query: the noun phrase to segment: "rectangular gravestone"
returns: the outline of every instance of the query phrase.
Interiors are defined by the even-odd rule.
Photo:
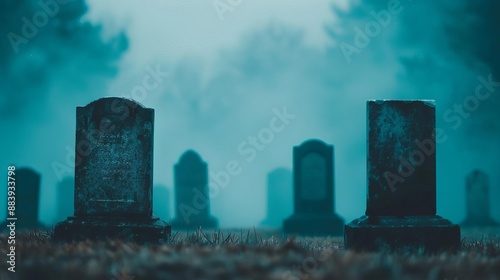
[[[334,200],[334,176],[333,153],[333,146],[314,139],[305,142],[293,149],[294,202],[294,214],[285,220],[283,226],[284,231],[288,233],[295,233],[303,235],[341,235],[343,231],[344,220],[335,213]]]
[[[174,167],[174,175],[176,216],[172,223],[172,228],[185,229],[196,229],[200,227],[205,228],[217,228],[218,224],[217,219],[210,214],[210,202],[208,192],[208,170],[207,165],[196,152],[192,150],[188,150],[180,157],[179,161]]]
[[[466,218],[462,224],[464,226],[473,226],[477,227],[490,226],[495,226],[499,224],[491,218],[490,211],[489,184],[488,175],[478,170],[475,170],[469,174],[466,179]]]
[[[285,219],[293,213],[293,193],[292,172],[286,168],[277,168],[268,174],[267,181],[267,216],[261,225],[274,228],[281,228]]]
[[[44,228],[44,226],[38,219],[39,212],[40,182],[41,177],[40,174],[29,168],[20,168],[13,171],[15,174],[11,177],[15,178],[15,215],[14,217],[18,219],[15,222],[16,230],[28,230]],[[11,221],[7,221],[7,223],[2,223],[0,232],[6,230],[6,225]]]
[[[368,178],[368,197],[366,215],[371,216],[395,216],[432,215],[436,214],[436,158],[434,137],[435,123],[434,104],[430,101],[413,102],[397,101],[369,101],[368,112],[368,162],[367,166]]]
[[[436,215],[436,175],[435,112],[435,103],[431,100],[372,100],[367,102],[368,141],[367,174],[368,190],[366,215],[345,226],[345,245],[347,249],[366,250],[407,250],[422,249],[426,252],[433,252],[443,250],[457,250],[460,246],[460,227]]]
[[[170,225],[152,216],[153,144],[154,110],[146,108],[132,100],[121,98],[102,98],[85,106],[77,108],[75,159],[74,216],[56,226],[54,236],[55,240],[73,240],[115,238],[138,242],[158,242],[164,240],[170,233]]]
[[[153,110],[139,107],[131,108],[129,113],[120,112],[118,102],[115,106],[112,99],[106,99],[100,102],[95,102],[88,106],[77,108],[77,129],[76,133],[77,153],[77,164],[75,168],[75,215],[82,216],[127,216],[150,217],[152,213],[152,186],[153,146],[153,122],[154,114]]]

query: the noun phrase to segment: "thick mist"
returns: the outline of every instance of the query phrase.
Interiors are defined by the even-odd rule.
[[[39,217],[44,223],[52,223],[56,213],[55,195],[56,187],[66,176],[73,176],[72,168],[66,167],[72,172],[56,173],[52,165],[56,162],[66,163],[67,148],[74,148],[76,106],[82,105],[107,93],[107,84],[119,71],[117,64],[127,47],[127,39],[124,33],[106,38],[102,35],[102,27],[83,19],[87,9],[85,1],[45,1],[26,0],[22,1],[2,1],[0,5],[0,15],[3,19],[0,29],[1,38],[0,43],[0,123],[1,133],[0,162],[3,169],[12,164],[18,167],[30,167],[41,173],[41,209]],[[1,191],[0,200],[6,201],[6,191]],[[6,207],[1,207],[0,215],[5,215]],[[0,178],[6,179],[7,172],[1,172]],[[68,162],[75,161],[73,156]]]
[[[214,193],[210,212],[219,219],[221,227],[248,227],[259,224],[266,215],[266,174],[277,167],[292,168],[292,147],[314,137],[335,145],[336,212],[348,221],[364,214],[366,193],[366,99],[436,99],[438,127],[447,138],[438,145],[437,164],[438,214],[460,223],[465,215],[465,176],[477,167],[490,175],[491,206],[493,217],[500,221],[500,149],[498,144],[500,137],[500,87],[492,81],[500,81],[498,48],[500,24],[492,13],[499,8],[495,1],[438,1],[434,3],[365,0],[356,2],[347,8],[331,3],[331,18],[325,21],[323,31],[328,41],[319,46],[307,44],[307,29],[272,19],[248,23],[252,28],[209,58],[202,55],[184,54],[169,55],[169,49],[145,54],[142,60],[128,54],[128,43],[134,48],[134,39],[129,34],[133,21],[123,24],[124,32],[103,37],[103,23],[85,20],[86,6],[81,0],[59,7],[68,13],[58,13],[28,43],[19,45],[19,52],[15,53],[6,35],[1,42],[0,124],[2,133],[0,165],[30,166],[42,174],[41,221],[49,224],[55,222],[55,192],[57,184],[72,173],[76,108],[103,96],[122,96],[132,98],[155,110],[154,183],[168,187],[173,204],[173,166],[186,149],[195,149],[208,164],[213,179],[231,162],[237,162],[242,171],[225,186],[212,179]],[[24,14],[28,18],[39,9],[35,1],[8,1],[0,11],[9,24],[0,27],[3,34],[20,32]],[[270,121],[280,119],[283,129],[274,132],[265,143],[251,144],[252,139],[270,127]],[[157,86],[143,91],[139,90],[146,76],[152,76]],[[473,97],[479,84],[483,95],[490,94],[475,105]],[[183,25],[178,28],[187,32],[204,32]],[[243,10],[251,7],[245,2],[236,9]],[[228,18],[220,24],[230,24],[232,19]],[[6,215],[2,206],[0,216]]]

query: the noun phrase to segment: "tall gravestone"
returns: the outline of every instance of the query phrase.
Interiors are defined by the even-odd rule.
[[[171,213],[170,206],[172,205],[171,200],[170,192],[169,188],[166,187],[161,185],[156,185],[154,186],[153,211],[154,215],[164,220],[169,221],[171,220]]]
[[[295,146],[293,150],[294,206],[294,211],[293,215],[284,221],[283,228],[286,233],[295,233],[303,235],[341,235],[343,232],[344,220],[335,213],[334,200],[334,177],[333,146],[325,143],[319,140],[310,140],[303,143],[299,146]]]
[[[208,189],[208,170],[207,165],[196,152],[192,150],[187,150],[180,158],[178,163],[174,166],[175,196],[176,206],[175,210],[176,216],[172,223],[172,228],[187,229],[195,229],[199,227],[206,228],[215,228],[219,225],[217,219],[210,214],[210,203]]]
[[[56,214],[56,220],[59,221],[65,218],[74,214],[74,177],[66,177],[61,180],[57,187],[56,196],[57,201],[56,206],[57,213]]]
[[[460,245],[460,227],[436,215],[436,157],[435,124],[435,102],[430,100],[371,100],[367,102],[368,130],[368,148],[367,169],[368,190],[366,215],[345,226],[345,245],[347,249],[372,250],[389,250],[422,249],[427,252],[458,249]]]
[[[15,178],[15,218],[18,218],[15,222],[16,230],[28,230],[44,228],[44,225],[38,220],[39,212],[40,184],[41,178],[40,174],[29,168],[19,168],[14,171],[15,175],[11,176]],[[3,231],[7,229],[5,223],[3,223],[1,229]]]
[[[267,181],[267,216],[262,223],[262,225],[275,228],[281,228],[284,220],[293,213],[293,193],[292,172],[286,168],[277,168],[268,174]]]
[[[486,174],[478,170],[474,170],[466,177],[466,218],[462,224],[465,226],[494,226],[499,224],[490,217],[490,208],[489,185],[489,178]]]
[[[170,225],[152,216],[153,146],[154,110],[146,108],[132,100],[111,97],[99,99],[83,107],[78,107],[76,125],[74,209],[74,215],[55,226],[54,240],[71,241],[75,240],[115,238],[142,243],[157,242],[165,240],[170,233]]]

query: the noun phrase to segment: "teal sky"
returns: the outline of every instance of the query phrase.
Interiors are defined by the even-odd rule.
[[[437,126],[445,131],[448,139],[437,147],[437,186],[438,214],[459,223],[465,216],[465,176],[478,167],[490,176],[492,215],[500,221],[500,146],[500,99],[495,92],[468,116],[457,121],[454,105],[463,105],[481,83],[480,77],[499,80],[496,42],[490,34],[496,34],[500,24],[490,20],[483,10],[466,6],[473,2],[444,0],[435,2],[400,1],[399,11],[362,47],[347,59],[341,48],[342,43],[355,45],[357,27],[362,29],[375,20],[374,15],[387,9],[389,1],[376,0],[348,1],[265,0],[178,1],[156,0],[145,1],[89,0],[87,13],[71,24],[87,26],[77,33],[61,36],[52,25],[54,19],[15,54],[7,40],[2,41],[0,87],[1,131],[10,131],[1,140],[0,165],[30,166],[42,174],[41,221],[52,224],[56,215],[54,207],[56,186],[62,178],[73,175],[71,166],[61,175],[54,171],[53,164],[70,162],[75,139],[75,106],[83,106],[101,97],[112,96],[133,97],[134,90],[143,85],[145,77],[156,71],[156,85],[136,100],[155,110],[154,183],[169,187],[173,198],[173,166],[185,150],[195,149],[207,163],[212,173],[225,169],[228,162],[236,160],[244,170],[212,200],[212,212],[220,221],[221,227],[249,227],[260,224],[266,212],[266,175],[275,167],[292,167],[292,147],[314,137],[335,145],[336,211],[348,221],[364,214],[366,193],[366,99],[436,99]],[[250,161],[237,150],[240,145],[267,127],[276,111],[285,109],[296,116]],[[32,11],[19,8],[18,12],[0,11],[9,21],[1,32],[20,32],[22,16],[31,16]],[[237,3],[221,14],[213,6],[219,3]],[[126,38],[126,44],[118,39],[122,32]],[[6,214],[2,206],[0,218]]]

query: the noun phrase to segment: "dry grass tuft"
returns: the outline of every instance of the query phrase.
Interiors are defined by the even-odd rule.
[[[446,253],[431,255],[408,253],[360,253],[344,250],[342,238],[322,237],[311,238],[294,236],[286,236],[279,232],[268,232],[254,229],[234,231],[205,231],[198,229],[193,232],[176,232],[163,244],[140,245],[116,240],[93,242],[89,241],[65,244],[56,244],[51,242],[52,231],[31,231],[18,233],[16,243],[16,274],[7,272],[7,262],[0,262],[0,279],[53,279],[104,279],[108,280],[139,279],[283,279],[291,280],[304,279],[500,279],[500,235],[494,231],[488,233],[480,232],[464,236],[462,250],[455,254]],[[0,235],[0,255],[5,256],[8,247],[6,235]]]

